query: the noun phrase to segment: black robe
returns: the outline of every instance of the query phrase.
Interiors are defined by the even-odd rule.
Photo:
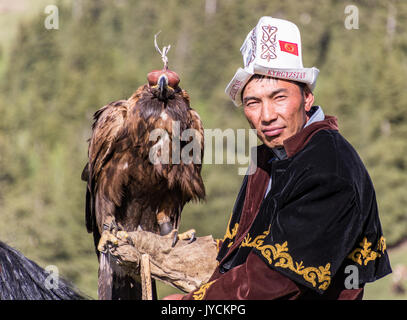
[[[327,116],[324,121],[315,122],[283,143],[289,158],[268,163],[272,156],[272,151],[264,145],[257,147],[257,169],[253,175],[245,177],[234,207],[224,239],[219,242],[218,267],[207,284],[183,298],[187,299],[272,299],[279,298],[294,299],[309,298],[352,299],[361,298],[364,284],[378,279],[390,273],[391,269],[379,218],[374,188],[367,171],[356,151],[338,132],[335,118]],[[345,287],[345,280],[350,270],[356,270],[359,282],[355,289]],[[266,188],[271,175],[272,183],[270,192],[265,196]]]

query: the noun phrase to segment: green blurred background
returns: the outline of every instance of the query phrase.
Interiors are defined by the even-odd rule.
[[[0,218],[0,239],[15,247],[44,267],[50,264],[56,265],[62,275],[91,297],[96,298],[97,284],[97,262],[91,235],[87,233],[84,223],[85,184],[79,178],[87,157],[87,145],[93,113],[108,102],[127,98],[144,82],[149,71],[161,68],[162,62],[153,45],[154,34],[161,30],[158,40],[160,46],[171,44],[168,65],[181,76],[181,86],[189,92],[193,106],[201,115],[205,129],[249,128],[240,109],[235,109],[224,93],[224,89],[242,62],[239,49],[247,34],[264,14],[296,22],[302,33],[304,67],[319,67],[320,74],[315,92],[316,103],[322,106],[326,114],[337,115],[341,132],[355,147],[366,164],[376,188],[380,214],[393,268],[407,264],[407,195],[407,89],[407,1],[271,0],[195,0],[133,0],[62,0],[52,3],[48,0],[0,0]],[[180,231],[193,227],[198,230],[198,236],[211,234],[216,238],[222,238],[242,179],[237,173],[237,165],[209,165],[204,165],[203,174],[208,196],[206,203],[186,205]],[[392,291],[392,275],[366,286],[365,299],[406,299],[407,294]],[[59,30],[47,30],[43,24],[47,16],[43,9],[50,4],[56,4],[59,10]],[[348,30],[344,24],[346,18],[345,7],[352,4],[357,6],[359,14],[359,29]],[[179,290],[159,284],[159,297]]]

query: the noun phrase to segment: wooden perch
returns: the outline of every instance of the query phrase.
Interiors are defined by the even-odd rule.
[[[142,254],[141,257],[141,266],[140,268],[142,284],[142,300],[153,300],[153,295],[151,281],[150,258],[149,260],[149,254]]]
[[[140,277],[141,260],[142,254],[148,254],[150,271],[152,278],[162,281],[185,292],[190,292],[198,288],[208,281],[217,265],[216,257],[217,255],[216,244],[212,236],[199,237],[193,242],[189,244],[188,241],[179,240],[175,246],[171,248],[172,240],[172,233],[168,236],[160,236],[151,232],[141,231],[129,232],[127,238],[109,235],[109,239],[116,239],[113,241],[108,241],[107,250],[117,259],[117,263],[123,266],[129,274],[136,277]]]

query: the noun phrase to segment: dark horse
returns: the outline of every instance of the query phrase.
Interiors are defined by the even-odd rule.
[[[50,273],[26,257],[18,251],[12,248],[6,244],[0,241],[0,300],[77,300],[90,299],[78,291],[72,284],[58,276],[58,283],[54,286],[46,286],[49,279]]]

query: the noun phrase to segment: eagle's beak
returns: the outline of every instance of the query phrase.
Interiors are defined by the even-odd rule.
[[[168,85],[168,77],[164,74],[163,74],[159,77],[158,81],[159,95],[159,99],[161,100],[165,100],[167,99]]]

